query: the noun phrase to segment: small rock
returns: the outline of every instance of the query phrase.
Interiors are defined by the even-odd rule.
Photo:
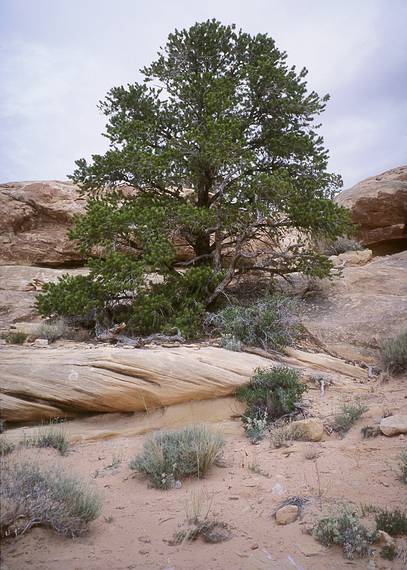
[[[252,544],[250,548],[252,549],[250,550],[255,550],[259,548],[259,546],[256,542],[256,544]]]
[[[297,519],[299,512],[299,508],[295,505],[285,505],[277,511],[275,516],[277,524],[281,525],[285,525],[293,522]]]
[[[138,538],[138,539],[140,542],[148,544],[151,543],[151,539],[149,537],[145,536],[141,536],[139,537]]]
[[[316,418],[310,418],[293,422],[292,421],[291,428],[293,431],[298,429],[300,435],[299,438],[304,441],[314,441],[312,442],[320,441],[323,436],[324,431],[324,427],[322,421]]]
[[[387,532],[380,530],[377,533],[376,543],[383,546],[395,546],[395,541]]]
[[[304,556],[309,557],[315,556],[321,553],[322,550],[321,545],[314,540],[312,539],[305,541],[306,537],[304,537],[304,540],[296,545],[299,550]]]
[[[34,340],[34,346],[39,347],[46,347],[50,344],[49,343],[47,339],[38,338]]]
[[[139,552],[140,555],[145,555],[149,554],[150,551],[146,549],[140,549]]]
[[[401,434],[407,433],[407,415],[394,415],[383,418],[380,423],[380,429],[383,434],[387,436],[393,436]]]

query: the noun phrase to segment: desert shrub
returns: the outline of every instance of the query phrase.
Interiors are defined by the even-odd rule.
[[[392,338],[388,339],[382,344],[380,352],[380,358],[382,365],[386,371],[397,374],[407,370],[407,329],[400,334]]]
[[[211,543],[219,543],[230,539],[232,535],[231,530],[228,524],[224,522],[215,520],[202,520],[196,519],[188,528],[177,531],[169,544],[176,545],[188,541],[194,541],[201,537],[203,538],[204,542]]]
[[[345,237],[338,237],[336,240],[328,244],[324,248],[324,253],[329,256],[334,255],[338,255],[350,251],[359,251],[365,248],[358,242],[356,240]]]
[[[383,559],[390,560],[390,561],[394,560],[397,555],[397,549],[394,544],[384,545],[380,553],[380,555]]]
[[[29,437],[25,437],[23,441],[24,445],[28,447],[47,448],[53,448],[59,451],[60,455],[65,455],[68,449],[69,445],[62,427],[56,424],[51,423],[49,426],[44,426],[35,434]]]
[[[407,513],[402,511],[398,509],[391,510],[385,509],[377,509],[376,511],[375,518],[377,530],[381,530],[387,532],[390,536],[407,535]]]
[[[264,349],[272,349],[279,350],[285,346],[292,345],[299,331],[298,321],[294,314],[296,307],[296,300],[280,295],[270,295],[246,306],[235,303],[228,305],[216,313],[209,315],[205,321],[214,334],[218,334],[229,342],[241,343],[252,346],[258,346]]]
[[[262,426],[262,432],[258,436],[264,435],[265,427],[264,423],[268,424],[284,415],[289,414],[295,411],[296,405],[301,399],[303,394],[307,388],[300,380],[300,373],[295,369],[284,367],[273,367],[271,368],[257,369],[254,374],[249,383],[238,388],[236,392],[236,397],[248,405],[242,416],[243,422],[249,437],[251,437],[254,425],[260,421]],[[256,436],[256,429],[253,435]]]
[[[376,532],[369,531],[361,522],[357,514],[349,507],[343,507],[339,513],[321,519],[313,528],[313,536],[323,545],[328,546],[336,544],[342,546],[345,558],[352,559],[356,556],[361,557],[368,555],[370,550],[370,546],[374,541],[376,537]]]
[[[8,441],[3,437],[4,436],[0,437],[0,457],[2,457],[9,454],[10,453],[14,450],[15,446],[14,444]]]
[[[403,451],[400,453],[401,465],[401,479],[403,483],[407,484],[407,451]]]
[[[2,334],[2,338],[6,341],[7,344],[24,344],[28,336],[26,333],[19,331],[15,331],[17,332],[9,332],[3,335]]]
[[[2,516],[2,527],[1,531],[3,535],[24,533],[33,526],[43,526],[50,527],[58,533],[72,537],[79,536],[87,530],[88,523],[99,516],[101,508],[101,501],[98,495],[78,479],[67,476],[57,469],[43,469],[35,463],[29,463],[9,463],[3,467],[2,477],[0,483],[0,496],[8,505],[8,512]]]
[[[341,408],[339,412],[335,417],[333,426],[334,430],[343,435],[347,433],[357,420],[368,410],[367,406],[358,400],[354,402],[348,403],[344,403]]]
[[[133,458],[129,464],[130,468],[146,475],[154,487],[168,489],[174,486],[177,480],[190,476],[200,478],[204,476],[214,462],[220,458],[224,444],[223,438],[209,430],[204,426],[194,425],[183,428],[177,431],[156,433],[146,439],[142,453]]]
[[[37,333],[37,337],[47,339],[51,343],[64,336],[65,331],[66,329],[66,325],[63,319],[58,319],[53,322],[43,322],[38,328]]]

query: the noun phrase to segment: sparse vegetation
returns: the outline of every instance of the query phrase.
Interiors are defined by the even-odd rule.
[[[366,405],[359,400],[355,400],[354,402],[346,403],[343,404],[339,412],[335,417],[333,427],[334,430],[343,435],[346,434],[355,423],[368,409]]]
[[[8,344],[24,344],[28,337],[29,336],[25,333],[20,331],[10,331],[10,332],[3,334],[2,337],[6,342]]]
[[[50,527],[58,533],[73,537],[83,534],[87,529],[88,523],[99,516],[101,508],[101,501],[98,495],[79,480],[65,475],[60,470],[43,469],[35,463],[9,463],[3,465],[2,476],[0,483],[0,494],[4,508],[1,515],[0,533],[3,537],[12,534],[17,535],[25,532],[33,526],[43,526]]]
[[[252,346],[258,346],[266,350],[270,349],[279,350],[285,346],[292,345],[299,331],[298,319],[294,316],[296,303],[294,299],[280,295],[270,295],[246,306],[236,303],[231,304],[214,314],[209,314],[205,321],[212,332],[221,336],[221,340],[229,349],[241,350],[241,344]]]
[[[52,423],[48,426],[43,426],[39,429],[38,433],[29,437],[24,437],[23,444],[28,447],[51,448],[58,450],[61,455],[65,455],[69,446],[64,430],[60,425]]]
[[[383,368],[388,372],[396,374],[401,373],[407,370],[407,329],[398,335],[385,341],[381,346],[380,357]]]
[[[334,255],[338,255],[350,251],[359,251],[365,248],[356,240],[345,237],[338,237],[337,239],[324,247],[324,253],[329,256]]]
[[[198,519],[192,523],[186,528],[176,532],[170,544],[176,545],[186,541],[195,541],[201,536],[206,543],[219,543],[230,539],[232,535],[229,525],[227,523],[215,520],[204,520],[202,521]]]
[[[64,319],[61,318],[54,321],[48,322],[44,322],[38,327],[37,334],[38,338],[42,338],[47,339],[51,343],[55,342],[59,338],[63,337],[66,329],[66,325]]]
[[[15,449],[15,445],[12,443],[6,440],[7,439],[3,436],[1,437],[0,438],[0,457],[2,457],[9,454],[10,453]]]
[[[238,388],[236,395],[238,399],[246,403],[247,407],[242,417],[248,437],[253,440],[263,437],[269,423],[285,415],[295,412],[297,403],[301,400],[303,394],[307,388],[300,380],[300,373],[295,369],[284,367],[257,369],[254,375],[248,384]]]
[[[390,560],[390,561],[394,560],[397,555],[397,550],[395,546],[395,545],[390,544],[392,545],[384,545],[380,553],[380,554],[383,559]]]
[[[190,476],[202,478],[216,460],[220,458],[224,444],[223,438],[217,434],[210,431],[204,426],[195,425],[186,427],[180,430],[171,432],[158,432],[146,438],[143,451],[130,461],[130,468],[146,475],[154,487],[168,489],[175,486],[177,480]]]
[[[313,530],[313,536],[323,545],[328,546],[336,544],[342,546],[345,558],[352,559],[356,556],[359,557],[367,556],[370,551],[370,545],[375,541],[376,535],[376,531],[369,531],[361,522],[358,515],[349,507],[343,507],[338,513],[321,519],[315,526]]]
[[[403,450],[400,454],[401,464],[400,463],[401,469],[401,479],[403,483],[407,484],[407,451]]]
[[[377,509],[375,516],[376,525],[378,530],[382,530],[386,532],[391,536],[407,535],[407,513],[402,511],[398,509],[391,510],[385,509]]]

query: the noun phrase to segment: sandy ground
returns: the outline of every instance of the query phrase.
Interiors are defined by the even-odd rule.
[[[53,450],[27,450],[20,447],[13,455],[34,455],[44,465],[59,464],[67,472],[81,476],[100,492],[104,502],[102,516],[92,523],[88,534],[74,541],[55,535],[49,530],[37,528],[18,538],[4,540],[2,546],[3,570],[148,570],[216,570],[220,569],[317,570],[352,568],[400,569],[406,566],[401,563],[382,560],[378,546],[372,559],[348,561],[344,559],[340,548],[322,548],[307,532],[322,513],[341,501],[395,508],[407,504],[407,487],[399,481],[398,459],[401,449],[407,449],[407,436],[362,439],[360,427],[377,423],[384,412],[407,413],[407,378],[380,385],[376,382],[369,385],[363,397],[370,409],[343,439],[327,434],[320,443],[297,442],[287,448],[274,449],[267,438],[258,445],[249,444],[238,421],[227,420],[213,425],[226,435],[224,467],[214,467],[204,480],[183,481],[182,488],[164,491],[149,488],[147,482],[135,475],[128,467],[128,460],[141,449],[144,437],[116,435],[112,438],[73,444],[65,458]],[[172,546],[168,542],[184,522],[192,503],[197,496],[204,511],[211,504],[210,515],[231,525],[233,536],[229,541],[218,544],[208,544],[199,539],[195,542]],[[272,512],[286,498],[294,495],[308,498],[302,518],[286,526],[277,526]],[[322,399],[317,389],[308,393],[310,411],[328,421],[344,397],[330,388]],[[316,458],[308,459],[304,456],[311,446]],[[103,418],[88,420],[93,429]],[[123,416],[125,431],[129,428],[129,416]],[[82,421],[81,428],[86,436],[86,422]],[[121,417],[115,415],[116,429]],[[21,430],[9,433],[15,437]],[[252,471],[253,464],[261,473]]]

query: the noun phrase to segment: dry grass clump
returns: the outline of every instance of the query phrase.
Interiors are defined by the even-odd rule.
[[[403,450],[400,454],[401,464],[401,479],[403,483],[407,484],[407,451]]]
[[[99,516],[101,508],[101,501],[98,495],[78,479],[64,475],[59,469],[44,469],[34,462],[15,463],[11,462],[5,462],[2,466],[2,476],[0,482],[0,495],[3,506],[0,521],[0,536],[21,535],[34,526],[43,526],[51,528],[59,534],[75,537],[80,535],[87,531],[88,523]]]
[[[345,237],[339,237],[333,242],[329,244],[324,247],[324,253],[329,256],[334,255],[338,255],[346,252],[353,251],[360,251],[365,248],[358,242],[356,240]]]
[[[37,334],[38,338],[46,339],[51,343],[55,342],[58,339],[63,337],[66,331],[66,324],[64,319],[58,319],[53,321],[41,323],[37,330]]]
[[[280,427],[273,428],[270,430],[271,438],[272,443],[275,448],[279,448],[288,446],[293,441],[299,441],[304,440],[304,431],[302,427],[294,424],[287,424]]]
[[[404,512],[399,509],[390,510],[386,509],[376,509],[375,518],[377,529],[387,532],[391,536],[407,535],[407,512]]]
[[[334,430],[343,435],[346,434],[355,423],[369,408],[359,400],[355,400],[355,402],[345,403],[342,406],[339,412],[335,417],[333,427]]]
[[[52,423],[48,426],[44,426],[39,429],[38,433],[32,436],[24,438],[23,443],[26,447],[51,448],[58,450],[61,455],[65,455],[69,446],[64,430],[61,425]]]
[[[26,333],[19,331],[12,332],[12,331],[2,335],[2,337],[6,342],[8,344],[24,344],[28,337]]]
[[[9,454],[15,449],[15,445],[12,443],[6,440],[6,438],[2,436],[1,438],[0,436],[0,457],[4,457],[4,456]]]
[[[407,371],[407,329],[395,337],[388,339],[382,344],[380,352],[380,358],[382,366],[387,372],[397,374]]]
[[[133,458],[129,464],[130,468],[144,474],[150,481],[155,488],[168,489],[176,486],[178,480],[190,476],[200,478],[204,476],[215,461],[220,458],[224,444],[223,438],[219,435],[208,430],[205,426],[193,425],[177,431],[167,432],[158,432],[146,438],[142,453]]]

